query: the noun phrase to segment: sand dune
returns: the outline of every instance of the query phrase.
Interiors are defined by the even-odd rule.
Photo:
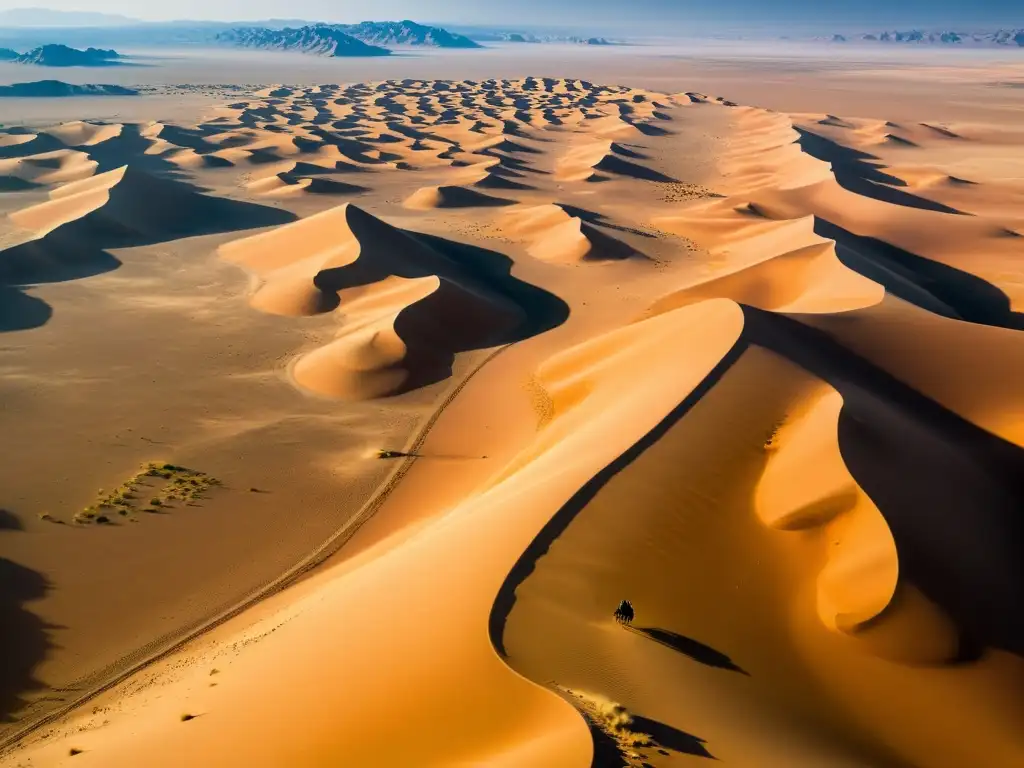
[[[154,177],[127,165],[108,172],[65,184],[52,190],[49,201],[10,213],[10,219],[17,227],[30,231],[39,238],[70,228],[89,231],[87,237],[113,240],[111,244],[146,241],[151,242],[194,234],[259,226],[289,218],[285,215],[243,203],[203,195],[189,185],[169,179]]]
[[[482,284],[459,261],[416,235],[393,227],[349,203],[274,231],[221,246],[221,255],[252,270],[263,282],[252,298],[255,308],[281,315],[309,315],[342,308],[345,323],[337,340],[299,359],[292,370],[297,384],[311,391],[344,399],[361,399],[391,395],[446,377],[455,351],[491,346],[501,341],[523,323],[523,313],[500,286]]]
[[[9,215],[30,241],[0,253],[2,302],[40,314],[28,285],[114,269],[106,248],[220,232],[209,248],[251,275],[250,304],[275,324],[301,330],[306,341],[272,371],[338,416],[332,427],[344,434],[354,413],[375,413],[384,422],[404,406],[423,416],[424,430],[404,444],[380,444],[395,470],[339,534],[348,542],[325,568],[141,670],[97,700],[95,714],[72,709],[11,759],[46,766],[74,757],[83,766],[257,765],[534,766],[676,766],[708,760],[753,768],[1019,766],[1024,585],[1024,439],[1021,246],[1021,181],[994,161],[1021,146],[976,125],[768,111],[693,91],[672,94],[573,80],[528,77],[479,81],[396,80],[361,85],[274,86],[217,109],[217,119],[190,126],[84,124],[0,136],[0,175],[51,188],[48,200]],[[217,179],[280,207],[251,206],[200,190]],[[624,597],[637,609],[632,626],[619,625],[611,613]],[[353,460],[332,455],[310,459],[347,473]],[[313,193],[361,195],[359,207]],[[226,233],[247,226],[269,228],[229,240]],[[89,243],[68,268],[69,243]]]
[[[640,155],[619,143],[608,141],[587,142],[573,149],[560,159],[555,171],[561,179],[569,181],[599,181],[608,174],[652,181],[669,182],[672,178],[631,159]]]
[[[497,207],[511,205],[516,202],[478,192],[472,189],[456,186],[439,186],[437,187],[425,187],[418,190],[405,200],[404,205],[408,208],[422,210],[428,210],[436,208],[458,208]]]
[[[566,208],[555,204],[535,206],[529,206],[509,212],[499,229],[515,236],[524,237],[530,241],[529,254],[542,261],[570,264],[586,261],[609,261],[641,256],[634,249],[570,213]]]
[[[97,163],[89,158],[86,153],[73,150],[56,150],[23,157],[0,160],[0,180],[9,189],[14,189],[17,181],[23,182],[22,189],[37,185],[50,185],[79,180],[91,176],[97,168]]]

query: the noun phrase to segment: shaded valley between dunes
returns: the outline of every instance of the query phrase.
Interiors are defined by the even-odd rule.
[[[269,86],[187,123],[75,123],[0,132],[0,182],[10,195],[0,248],[0,427],[19,450],[0,470],[0,554],[9,669],[0,682],[0,765],[165,766],[429,766],[670,768],[710,764],[777,768],[1013,768],[1024,761],[1019,725],[1024,713],[1024,437],[1021,183],[989,160],[1023,151],[1024,132],[975,124],[893,121],[753,108],[694,91],[664,92],[571,79],[525,78]]]

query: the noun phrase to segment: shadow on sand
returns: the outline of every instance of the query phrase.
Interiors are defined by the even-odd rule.
[[[537,561],[547,553],[551,546],[611,479],[634,463],[648,448],[656,443],[711,390],[739,358],[747,347],[744,343],[737,343],[694,390],[648,433],[584,484],[561,509],[556,512],[523,553],[511,570],[495,599],[489,618],[489,632],[491,641],[498,654],[504,657],[508,656],[503,641],[504,629],[516,601],[516,591],[534,571]]]
[[[856,235],[826,220],[816,218],[814,229],[817,234],[836,241],[836,255],[845,266],[882,285],[893,295],[936,314],[975,323],[1024,331],[1024,314],[1013,312],[1008,296],[997,287],[972,274],[917,255],[880,240]]]
[[[100,162],[100,170],[120,167],[130,159],[131,163],[121,179],[112,187],[104,204],[80,217],[61,224],[46,234],[0,251],[0,331],[24,330],[41,326],[52,317],[52,308],[45,302],[23,291],[35,285],[84,279],[116,270],[123,263],[109,249],[153,245],[187,237],[234,232],[288,223],[296,219],[295,215],[282,209],[203,194],[200,188],[174,178],[175,167],[159,158],[140,154],[148,143],[141,137],[130,132],[89,148],[89,154]],[[136,160],[146,168],[137,169]],[[139,155],[125,156],[133,150]]]
[[[427,234],[404,232],[409,237],[430,249],[432,258],[427,264],[408,258],[384,265],[380,260],[360,259],[351,264],[322,271],[315,276],[314,283],[327,297],[334,296],[343,290],[377,283],[392,275],[412,279],[434,276],[441,278],[441,288],[398,314],[393,328],[407,346],[406,363],[411,375],[403,382],[400,392],[410,391],[450,378],[456,354],[510,344],[538,335],[561,325],[569,316],[569,306],[555,295],[511,275],[512,260],[501,253]],[[505,308],[494,311],[502,320],[494,323],[478,306],[467,309],[465,315],[458,307],[466,294],[475,296],[474,302],[490,303]],[[389,226],[379,222],[374,227]]]
[[[4,660],[0,666],[0,723],[14,722],[17,714],[27,703],[23,697],[25,693],[45,687],[34,677],[34,670],[53,646],[47,630],[53,629],[37,616],[25,608],[25,603],[43,598],[50,587],[48,580],[41,574],[7,559],[0,557],[0,659]],[[11,532],[15,535],[22,529],[20,520],[7,510],[0,510],[0,531]]]
[[[905,191],[900,188],[908,186],[905,181],[884,172],[885,167],[877,156],[844,146],[824,137],[800,128],[794,128],[801,135],[797,142],[802,151],[815,158],[830,164],[834,175],[840,186],[853,193],[879,201],[895,205],[956,215],[968,215],[963,212],[935,201]]]
[[[839,450],[851,474],[878,507],[893,534],[899,558],[900,579],[913,584],[950,616],[959,628],[966,647],[993,647],[1024,655],[1024,585],[1024,450],[970,423],[837,343],[828,335],[790,318],[745,306],[744,340],[772,351],[826,381],[840,393],[844,402],[838,425]]]
[[[669,749],[677,753],[715,760],[716,758],[706,749],[704,740],[656,720],[634,715],[630,727],[631,732],[648,736],[653,743],[648,748],[654,747],[667,756]],[[637,764],[626,759],[620,747],[613,738],[584,714],[594,745],[594,751],[591,768],[631,768]],[[649,763],[640,763],[647,767]]]
[[[693,639],[668,630],[654,628],[634,627],[627,627],[630,631],[643,635],[660,644],[684,655],[699,663],[712,667],[736,672],[749,676],[749,673],[734,663],[729,656]]]

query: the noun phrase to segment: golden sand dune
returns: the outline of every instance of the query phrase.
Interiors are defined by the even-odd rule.
[[[24,182],[23,188],[33,185],[50,185],[79,180],[91,176],[98,166],[86,153],[69,150],[60,150],[4,160],[0,160],[0,179],[10,189],[16,188],[16,181]]]
[[[293,369],[294,380],[309,391],[345,399],[363,399],[394,394],[446,377],[455,351],[491,346],[499,342],[523,323],[522,312],[497,281],[490,285],[479,280],[457,254],[448,255],[442,241],[430,241],[393,227],[348,203],[283,228],[221,246],[221,256],[251,269],[263,282],[253,296],[253,305],[264,311],[285,315],[307,315],[330,311],[341,305],[345,318],[338,339],[298,360]]]
[[[542,261],[571,264],[586,261],[596,262],[626,259],[641,255],[628,245],[603,232],[574,213],[585,214],[566,206],[550,204],[537,206],[528,206],[510,211],[498,230],[530,241],[529,254]]]
[[[293,383],[346,414],[359,407],[385,415],[415,394],[425,427],[405,445],[381,445],[396,469],[339,534],[348,542],[335,559],[287,592],[255,592],[224,625],[197,624],[190,643],[141,666],[128,661],[91,716],[71,701],[44,708],[18,734],[54,720],[11,758],[24,763],[96,766],[476,766],[550,768],[596,765],[667,768],[710,760],[752,768],[1017,766],[1024,763],[1019,731],[1024,650],[1024,420],[1020,212],[1024,185],[989,159],[1021,145],[976,126],[771,112],[695,92],[672,94],[571,80],[528,78],[476,81],[393,80],[374,84],[270,87],[194,126],[79,127],[0,138],[2,164],[60,151],[58,165],[107,164],[136,135],[141,161],[51,190],[50,201],[11,214],[12,222],[64,252],[65,235],[99,243],[179,237],[177,214],[204,221],[215,199],[196,185],[219,174],[251,196],[272,196],[302,218],[217,245],[216,254],[252,275],[251,305],[279,324],[314,329],[285,365]],[[618,623],[612,613],[623,598],[636,609],[631,627]],[[359,207],[305,193],[361,194]],[[23,299],[25,279],[0,283]]]
[[[516,202],[458,186],[446,185],[442,186],[421,188],[408,197],[404,203],[405,207],[413,209],[424,210],[439,208],[462,208],[495,207],[511,205]]]
[[[724,200],[693,208],[685,215],[653,220],[655,225],[666,230],[690,236],[722,264],[698,284],[661,298],[650,310],[655,313],[711,297],[724,296],[758,308],[784,312],[831,313],[879,303],[884,293],[883,288],[844,266],[837,257],[834,242],[815,234],[813,216],[789,220],[774,220],[763,215],[755,205],[734,206],[734,201]]]
[[[203,195],[190,186],[170,179],[154,177],[127,165],[108,172],[59,186],[50,193],[50,199],[46,202],[10,213],[10,220],[19,228],[30,231],[40,238],[69,227],[92,230],[89,239],[110,237],[114,242],[143,240],[154,241],[212,231],[222,231],[269,223],[252,219],[254,215],[263,215],[263,210],[249,205]],[[274,215],[270,219],[280,221],[287,216]]]
[[[69,147],[84,147],[93,146],[120,136],[123,128],[120,124],[110,124],[100,125],[79,121],[62,124],[58,127],[47,129],[41,133],[54,138]]]
[[[653,181],[668,182],[673,181],[669,176],[636,162],[635,158],[643,158],[642,154],[615,142],[599,140],[585,143],[573,149],[558,162],[556,172],[561,179],[569,181],[597,181],[607,178],[607,174]]]
[[[282,172],[271,176],[258,179],[247,184],[247,189],[259,195],[276,196],[285,196],[304,193],[317,194],[350,195],[366,191],[363,187],[338,180],[319,176],[302,176],[296,173]]]
[[[187,183],[152,176],[128,165],[107,172],[58,186],[51,191],[48,201],[12,212],[8,217],[14,231],[4,250],[0,251],[0,282],[10,285],[57,282],[99,274],[116,269],[121,262],[106,249],[157,243],[197,235],[246,229],[282,223],[293,218],[288,212],[203,194]]]

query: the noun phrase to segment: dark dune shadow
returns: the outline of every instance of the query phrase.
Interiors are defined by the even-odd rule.
[[[43,238],[16,246],[0,252],[0,285],[10,288],[23,287],[34,284],[55,283],[86,278],[112,271],[121,266],[122,262],[110,253],[66,232],[56,231]],[[36,315],[41,316],[41,309],[37,309]]]
[[[637,179],[667,183],[676,181],[676,179],[644,166],[634,163],[612,154],[606,156],[593,167],[598,170]]]
[[[491,172],[486,175],[481,179],[473,183],[473,186],[482,189],[491,189],[513,191],[535,190],[534,186],[512,180],[503,175]]]
[[[122,179],[111,187],[108,198],[103,205],[79,218],[61,225],[41,238],[2,252],[2,260],[10,260],[12,251],[30,246],[43,249],[64,250],[71,246],[89,251],[153,245],[187,237],[226,233],[289,223],[298,219],[294,214],[279,208],[204,194],[201,187],[155,173],[150,169],[141,170],[133,163],[129,163]],[[110,268],[117,266],[112,259],[108,254],[105,258]],[[91,260],[83,256],[72,259],[80,264]],[[97,270],[89,267],[85,274],[95,274]]]
[[[11,531],[19,531],[23,530],[23,525],[20,519],[13,513],[8,510],[0,508],[0,531],[6,530]]]
[[[593,224],[583,223],[581,227],[581,232],[591,244],[591,251],[583,257],[584,261],[619,261],[629,259],[636,259],[651,260],[648,256],[637,250],[627,243],[607,234]]]
[[[648,746],[658,747],[683,754],[710,759],[716,759],[705,747],[705,740],[653,719],[632,715],[632,721],[628,728],[631,732],[648,736],[654,744]],[[630,768],[635,764],[626,759],[623,750],[613,737],[599,726],[585,711],[581,711],[590,732],[594,747],[591,768]]]
[[[658,745],[679,753],[710,759],[717,759],[706,749],[704,740],[664,723],[637,715],[633,715],[633,720],[629,730],[649,735]]]
[[[13,176],[0,176],[0,192],[20,192],[38,188],[41,185]]]
[[[5,159],[25,157],[31,155],[46,153],[66,148],[62,142],[49,134],[39,133],[34,138],[27,142],[0,147],[0,159]],[[17,134],[22,135],[20,130]]]
[[[664,136],[673,135],[673,132],[651,123],[643,122],[631,122],[630,124],[642,134],[646,136],[655,136],[659,137]]]
[[[41,574],[4,558],[0,558],[0,658],[3,662],[0,666],[0,723],[14,722],[17,714],[27,703],[23,694],[45,687],[34,677],[34,670],[53,646],[47,630],[54,629],[24,607],[26,603],[43,598],[50,587],[48,580]],[[20,529],[20,522],[9,512],[0,510],[0,520],[18,522],[17,529],[6,524],[2,527],[8,531]]]
[[[0,332],[6,332],[26,330],[42,326],[52,317],[52,309],[49,304],[14,287],[6,286],[0,282]]]
[[[650,239],[654,239],[656,236],[650,233],[630,227],[616,224],[608,220],[604,214],[580,208],[569,204],[555,203],[569,215],[578,218],[587,223],[608,229],[631,234]]]
[[[734,671],[749,676],[747,672],[733,662],[729,656],[696,640],[671,631],[656,628],[630,627],[631,631],[641,634],[704,665],[725,670]]]
[[[51,306],[19,290],[34,284],[61,282],[91,277],[118,269],[122,263],[109,249],[153,245],[187,237],[232,232],[290,223],[298,217],[283,209],[203,194],[203,188],[174,178],[179,169],[157,156],[142,155],[149,142],[132,131],[89,148],[89,155],[111,170],[129,164],[122,178],[110,190],[105,204],[79,218],[63,223],[41,237],[8,248],[0,252],[0,331],[21,330],[41,326],[52,316]]]
[[[1009,297],[997,287],[978,277],[950,266],[917,255],[880,240],[856,235],[823,219],[815,219],[815,233],[836,241],[838,258],[847,267],[884,286],[886,290],[904,300],[940,315],[975,323],[1024,331],[1024,314],[1012,311]]]
[[[625,758],[615,740],[603,730],[589,717],[582,713],[590,732],[593,744],[593,755],[591,768],[631,768],[630,764]]]
[[[879,201],[901,206],[957,215],[967,215],[962,211],[894,187],[907,187],[906,181],[882,172],[884,167],[876,156],[837,143],[801,128],[794,128],[800,135],[798,143],[802,151],[815,158],[831,164],[834,176],[839,184],[850,192]]]
[[[576,492],[564,506],[556,512],[523,553],[511,570],[496,597],[489,616],[488,627],[491,642],[497,652],[504,657],[508,655],[503,642],[504,628],[516,601],[516,590],[533,572],[538,560],[546,554],[551,546],[612,478],[628,467],[661,438],[707,394],[740,357],[747,346],[741,342],[733,347],[698,386],[646,435],[596,474]]]
[[[1024,450],[973,425],[833,341],[830,336],[793,319],[744,306],[746,321],[744,339],[781,355],[829,383],[842,395],[844,403],[839,420],[839,445],[843,459],[855,479],[880,509],[893,535],[899,558],[901,578],[915,585],[953,619],[969,646],[995,647],[1024,656],[1024,523]]]
[[[514,332],[514,336],[528,337],[538,335],[561,325],[569,317],[569,306],[558,297],[543,289],[518,279],[511,274],[513,261],[503,254],[480,247],[427,234],[415,233],[416,238],[430,247],[443,253],[475,281],[486,285],[488,289],[503,296],[523,309],[526,315],[525,323]],[[499,343],[508,343],[511,338]]]
[[[503,207],[515,205],[518,201],[488,195],[471,189],[457,186],[442,186],[438,188],[441,198],[440,208],[494,207]]]
[[[642,160],[649,159],[649,156],[630,147],[630,145],[614,142],[611,149],[617,154],[623,157],[636,160]]]
[[[307,191],[313,194],[342,195],[354,195],[363,194],[370,191],[368,188],[318,176],[312,176],[310,185],[307,187]],[[299,179],[303,177],[293,177]]]
[[[521,341],[561,325],[569,316],[569,306],[555,295],[511,276],[512,260],[501,253],[427,234],[402,231],[410,240],[410,258],[387,260],[362,258],[351,264],[322,271],[314,277],[313,283],[328,297],[347,289],[376,283],[392,275],[409,279],[436,276],[442,279],[440,288],[399,314],[395,322],[395,331],[407,344],[405,363],[410,373],[401,390],[406,392],[450,378],[456,354]],[[396,232],[389,225],[368,217],[358,225],[369,238],[393,238]]]

